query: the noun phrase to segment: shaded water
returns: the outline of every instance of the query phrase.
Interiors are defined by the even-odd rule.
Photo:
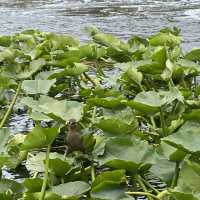
[[[26,29],[33,28],[58,33],[65,33],[74,35],[81,38],[81,40],[87,39],[86,34],[81,30],[90,25],[94,25],[106,32],[113,33],[125,39],[133,35],[148,36],[164,27],[168,26],[172,27],[177,26],[182,29],[184,40],[183,46],[184,50],[188,51],[193,47],[200,47],[200,0],[127,0],[46,0],[0,0],[0,34],[8,34],[18,32]],[[25,132],[30,130],[33,126],[33,122],[28,117],[25,113],[21,114],[16,113],[12,115],[9,125],[13,133]],[[17,177],[17,173],[9,173],[5,171],[5,176],[9,178],[20,178],[20,174]]]

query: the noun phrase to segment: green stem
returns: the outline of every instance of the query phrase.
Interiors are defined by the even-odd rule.
[[[161,193],[156,196],[160,199],[161,199],[168,194],[170,193],[166,190],[165,190],[161,192],[159,192]]]
[[[144,183],[144,184],[155,192],[155,193],[159,194],[161,193],[148,182],[148,181],[141,177],[141,179]]]
[[[83,73],[86,79],[92,83],[95,88],[97,85],[93,79],[88,75],[84,72],[85,73]]]
[[[163,131],[163,135],[161,136],[165,136],[163,137],[167,136],[167,133],[165,121],[163,113],[163,110],[164,109],[160,108],[160,116],[161,126]]]
[[[162,200],[160,198],[150,193],[146,192],[126,192],[126,194],[131,195],[142,195],[146,196],[151,197],[151,200],[153,198],[157,200]]]
[[[172,188],[176,187],[177,183],[177,182],[179,175],[180,167],[179,169],[180,162],[176,162],[176,165],[175,172],[174,176],[172,180],[171,187]]]
[[[11,113],[12,110],[15,103],[20,92],[21,86],[21,82],[19,82],[15,95],[12,100],[11,104],[9,105],[8,109],[3,118],[0,124],[0,128],[2,128],[4,125],[7,119]]]
[[[96,177],[95,170],[95,169],[94,162],[91,167],[91,178],[93,183],[95,180],[95,175]]]
[[[92,123],[94,124],[95,123],[95,119],[97,107],[95,105],[94,107],[92,117]]]
[[[43,183],[41,191],[40,198],[39,200],[44,200],[46,188],[47,186],[48,176],[49,162],[49,156],[51,147],[51,143],[50,145],[48,145],[46,154],[45,167],[45,173],[43,181]]]
[[[150,117],[150,118],[153,128],[156,129],[156,124],[153,116]]]
[[[142,181],[140,177],[141,176],[136,176],[136,178],[135,176],[136,180],[139,184],[144,192],[145,193],[149,195],[145,195],[149,197],[148,198],[149,200],[153,200],[152,197],[153,196],[148,194],[150,194],[147,189],[143,182]]]

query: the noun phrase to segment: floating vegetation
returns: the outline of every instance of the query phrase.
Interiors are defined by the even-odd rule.
[[[76,39],[70,36],[41,32],[37,30],[29,30],[10,36],[0,36],[0,167],[14,170],[24,165],[31,175],[20,183],[1,177],[0,182],[0,199],[11,200],[19,199],[30,200],[92,199],[97,200],[126,200],[144,196],[151,200],[155,199],[159,200],[172,199],[181,200],[185,199],[200,200],[200,86],[197,81],[200,73],[200,49],[195,49],[186,53],[182,52],[180,30],[176,28],[172,29],[163,29],[158,33],[148,38],[132,37],[126,42],[119,39],[113,35],[103,33],[93,26],[87,29],[91,37],[90,41],[82,44]],[[30,118],[34,120],[35,126],[31,131],[25,134],[11,134],[7,124],[9,117],[13,110],[13,106],[18,104],[27,106]],[[161,181],[165,188],[159,189],[149,180],[149,176],[156,178],[156,182]],[[60,135],[64,135],[63,146],[55,145],[55,141]]]

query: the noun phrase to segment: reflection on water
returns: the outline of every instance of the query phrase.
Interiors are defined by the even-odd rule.
[[[69,33],[81,37],[81,40],[86,39],[81,30],[90,25],[95,25],[104,31],[114,33],[123,38],[126,38],[132,35],[136,35],[147,36],[157,31],[164,26],[178,26],[183,30],[184,42],[184,49],[188,51],[192,46],[196,47],[200,46],[200,38],[199,34],[200,26],[200,0],[127,0],[102,0],[98,1],[92,0],[8,0],[0,0],[0,21],[1,25],[0,29],[0,33],[3,34],[11,33],[23,30],[29,28],[37,28],[46,31],[61,33]]]

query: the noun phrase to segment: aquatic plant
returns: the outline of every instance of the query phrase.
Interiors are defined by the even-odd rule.
[[[200,71],[200,49],[195,49],[186,53],[180,48],[182,40],[179,29],[163,29],[158,33],[148,38],[134,36],[127,41],[123,41],[113,35],[103,33],[96,28],[90,26],[87,30],[92,40],[86,43],[81,43],[76,39],[70,36],[42,32],[38,30],[29,30],[9,36],[0,36],[0,132],[0,170],[20,168],[23,164],[30,173],[30,177],[24,178],[23,183],[1,177],[0,182],[0,199],[49,200],[74,199],[122,200],[135,199],[139,196],[145,196],[151,200],[155,199],[159,200],[172,199],[181,200],[185,199],[196,200],[200,199],[200,89],[198,78]],[[35,123],[35,127],[26,134],[11,134],[7,122],[15,104],[19,103],[28,107],[28,113]],[[70,119],[77,121],[76,128],[81,134],[81,151],[67,151],[66,145],[70,141],[65,141]],[[150,175],[166,185],[162,191],[154,185],[148,177]],[[55,143],[58,137],[62,137],[63,141],[61,147]],[[46,127],[41,127],[41,122],[45,122]]]

